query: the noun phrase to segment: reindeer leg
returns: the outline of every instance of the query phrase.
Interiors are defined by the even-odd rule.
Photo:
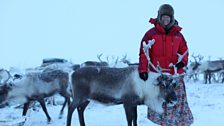
[[[73,100],[71,104],[70,104],[68,108],[67,121],[67,126],[71,126],[71,122],[73,111],[74,113],[75,108],[77,108],[79,104],[79,102],[76,98],[76,100]]]
[[[132,116],[133,120],[133,126],[137,126],[137,106],[135,106],[132,108],[133,110],[132,109],[133,113],[133,118]]]
[[[64,93],[67,95],[62,95],[65,99],[65,100],[62,107],[60,111],[59,119],[61,119],[63,114],[64,109],[66,105],[67,102],[69,106],[70,102],[70,95],[68,93]]]
[[[204,79],[206,85],[207,83],[207,72],[205,70],[204,75]]]
[[[84,111],[87,106],[88,105],[90,101],[85,101],[85,102],[79,105],[77,111],[78,109],[78,114],[79,118],[80,126],[85,126],[84,115]]]
[[[43,98],[39,98],[41,99],[38,99],[38,101],[40,104],[47,117],[49,123],[51,120],[51,118],[48,113],[47,110],[45,102]]]
[[[211,84],[211,77],[212,75],[210,71],[208,74],[209,84]]]
[[[60,111],[59,118],[60,120],[62,117],[64,108],[65,108],[67,102],[67,98],[66,97],[62,107]]]
[[[223,83],[224,81],[224,73],[222,71],[221,76],[222,80],[221,83]]]
[[[133,114],[133,109],[131,105],[132,104],[126,104],[128,103],[125,104],[124,102],[124,107],[126,115],[126,119],[127,119],[128,126],[132,126]]]
[[[25,116],[29,108],[30,102],[31,101],[29,101],[25,103],[23,107],[23,111],[22,115]]]

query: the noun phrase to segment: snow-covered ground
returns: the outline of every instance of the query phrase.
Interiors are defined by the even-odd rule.
[[[192,126],[223,126],[224,122],[223,117],[224,119],[224,84],[217,83],[209,84],[203,84],[201,81],[197,82],[188,81],[190,82],[186,82],[186,87],[189,105],[191,109],[194,116],[194,122]],[[125,126],[127,125],[124,111],[122,105],[108,106],[103,105],[96,103],[91,103],[88,107],[85,112],[85,118],[87,126]],[[65,111],[62,119],[58,119],[59,113],[61,107],[60,105],[56,106],[48,105],[47,107],[51,117],[52,117],[52,123],[48,124],[44,113],[40,107],[38,111],[34,111],[30,108],[27,114],[26,120],[23,126],[66,126],[66,117],[67,111]],[[18,126],[18,123],[25,119],[22,115],[22,109],[16,109],[12,106],[13,107],[7,107],[0,110],[0,126]],[[141,126],[158,126],[153,123],[146,118],[147,107],[142,105],[138,107],[138,125]],[[77,113],[76,111],[73,113],[72,126],[79,126],[79,122],[78,120]]]

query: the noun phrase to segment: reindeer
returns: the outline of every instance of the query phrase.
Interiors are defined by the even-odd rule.
[[[80,67],[92,66],[96,66],[94,67],[101,66],[107,66],[105,67],[109,66],[107,62],[103,62],[93,61],[86,61],[80,65],[82,66]]]
[[[210,85],[211,83],[211,79],[213,74],[217,72],[223,71],[224,69],[224,60],[216,60],[212,61],[207,61],[201,64],[202,65],[198,68],[205,73],[204,74],[205,84],[209,83]]]
[[[127,55],[123,56],[123,58],[121,59],[121,63],[122,61],[123,63],[128,65],[129,66],[138,66],[140,64],[138,63],[131,63],[129,59],[127,59]]]
[[[168,104],[174,104],[177,99],[174,90],[176,83],[180,83],[170,75],[154,73],[150,73],[149,77],[156,77],[151,79],[150,79],[145,82],[139,78],[137,67],[116,68],[102,67],[84,67],[79,69],[72,74],[72,84],[73,100],[69,107],[67,118],[67,126],[71,126],[71,120],[74,109],[78,107],[78,113],[81,126],[85,126],[84,117],[84,111],[89,102],[89,98],[90,99],[98,101],[102,103],[113,104],[123,104],[126,114],[127,121],[129,126],[133,126],[131,125],[137,126],[137,105],[142,105],[142,104],[146,105],[151,108],[157,112],[162,113],[162,105],[164,101]]]
[[[201,60],[202,61],[204,57],[200,55],[195,56],[194,54],[190,55],[194,58],[194,62],[192,62],[188,65],[187,70],[188,75],[189,73],[189,78],[193,78],[194,81],[197,81],[198,79],[199,69],[198,69],[201,64]]]
[[[197,62],[194,62],[194,65],[193,63],[190,65],[188,73],[190,74],[195,73],[204,73],[204,83],[207,84],[207,83],[211,84],[211,79],[213,74],[217,72],[223,71],[224,69],[224,60],[220,60],[206,61],[205,61],[201,63],[202,62],[198,62],[202,60],[200,59],[204,59],[202,58],[204,57],[200,58],[200,55],[199,57],[199,61],[194,60]],[[197,58],[195,57],[194,57],[195,59]]]
[[[103,66],[101,67],[105,66],[106,67],[110,65],[105,61],[102,61],[101,58],[102,54],[98,54],[100,55],[97,55],[97,57],[99,61],[87,61],[81,64],[80,67],[93,66],[97,66],[95,67],[99,66]]]
[[[88,100],[95,100],[107,104],[122,104],[125,110],[127,122],[128,126],[137,126],[137,105],[146,105],[153,110],[159,113],[163,112],[162,104],[164,103],[172,107],[177,102],[177,98],[175,92],[175,87],[181,80],[181,76],[174,76],[167,74],[161,73],[157,73],[149,72],[149,78],[147,81],[143,81],[139,76],[137,66],[131,66],[123,68],[97,67],[84,67],[79,69],[72,74],[72,83],[73,101],[69,106],[67,118],[67,126],[71,126],[71,121],[73,112],[77,108],[78,112],[79,120],[81,126],[85,126],[84,115],[84,111],[90,101]],[[153,65],[152,64],[149,59],[149,65]],[[152,67],[155,68],[155,66]]]
[[[24,103],[23,111],[22,115],[25,116],[29,107],[29,105],[31,101],[35,101],[37,100],[40,104],[42,108],[46,115],[48,122],[52,121],[47,111],[46,104],[45,106],[44,98],[49,97],[57,93],[61,94],[65,99],[63,106],[60,112],[60,117],[62,114],[66,103],[70,104],[70,95],[67,89],[69,84],[69,77],[68,73],[61,70],[52,70],[48,69],[48,70],[41,72],[40,71],[36,72],[30,72],[24,75],[21,80],[14,81],[9,83],[9,82],[4,81],[4,82],[0,87],[0,104],[1,104],[8,101],[15,100]]]
[[[81,67],[89,66],[102,67],[113,67],[120,68],[130,66],[138,66],[138,63],[131,63],[129,59],[127,59],[127,55],[124,55],[120,60],[119,57],[116,57],[116,59],[113,55],[111,59],[108,57],[106,57],[106,61],[104,61],[101,59],[102,55],[102,54],[99,55],[97,55],[97,57],[99,61],[87,61],[81,64]]]

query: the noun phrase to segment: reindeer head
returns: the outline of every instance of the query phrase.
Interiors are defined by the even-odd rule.
[[[160,93],[161,97],[165,100],[165,104],[166,103],[170,106],[176,105],[175,104],[177,101],[177,97],[175,91],[176,86],[180,81],[181,80],[180,77],[175,77],[171,75],[163,74],[161,74],[157,79],[157,85],[158,85],[160,89]]]
[[[205,58],[203,56],[199,55],[196,56],[192,54],[193,59],[194,57],[194,62],[192,62],[188,65],[187,69],[187,73],[190,74],[197,73],[199,69],[200,65],[201,66],[203,58]]]

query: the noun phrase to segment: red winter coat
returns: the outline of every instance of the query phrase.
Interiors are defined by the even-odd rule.
[[[145,41],[147,45],[149,40],[155,39],[155,42],[149,50],[149,53],[151,61],[154,65],[156,67],[158,62],[161,67],[168,70],[162,72],[167,72],[174,75],[174,71],[173,67],[169,67],[170,62],[171,63],[176,64],[178,60],[178,56],[177,53],[181,54],[182,55],[188,48],[185,40],[183,36],[180,32],[182,28],[177,25],[175,25],[170,29],[169,33],[166,33],[165,29],[155,20],[157,19],[150,19],[150,23],[154,24],[156,26],[147,31],[143,38],[141,42],[139,57],[139,73],[146,72],[148,72],[148,63],[147,59],[143,50],[143,42]],[[182,61],[186,67],[187,64],[188,58],[188,53],[187,53],[182,60]],[[182,73],[184,72],[182,68],[178,70],[178,73]],[[151,67],[150,67],[150,71],[156,71]]]

